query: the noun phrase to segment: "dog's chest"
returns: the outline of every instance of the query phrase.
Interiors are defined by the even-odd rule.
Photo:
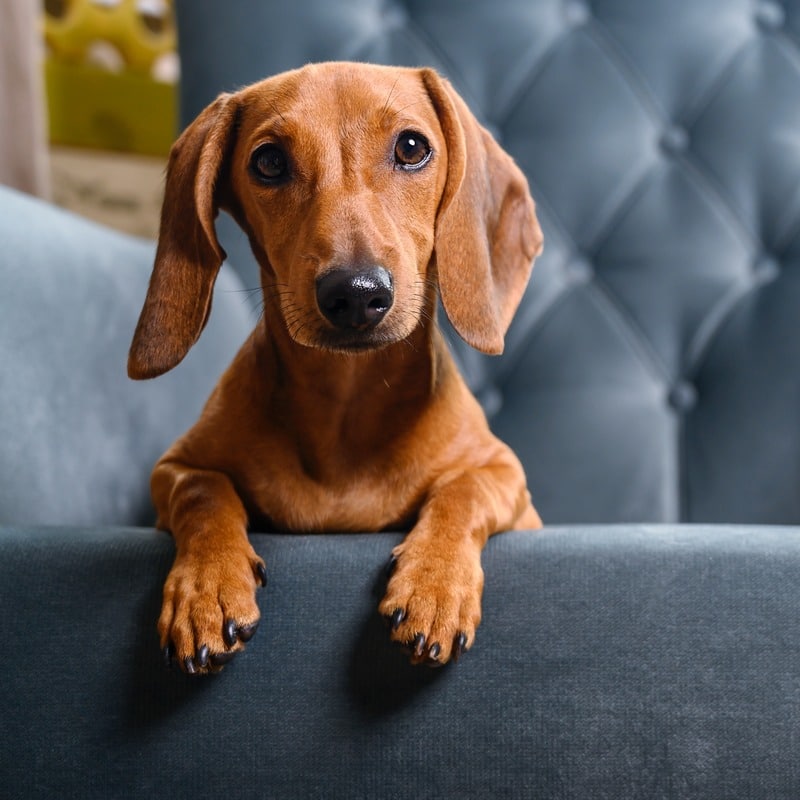
[[[279,530],[306,531],[366,531],[405,527],[414,520],[425,497],[423,487],[428,481],[406,469],[399,458],[394,464],[379,461],[368,465],[342,464],[338,468],[323,474],[291,455],[285,458],[278,457],[263,465],[252,485],[245,487],[245,501],[254,516],[266,521],[270,527]]]

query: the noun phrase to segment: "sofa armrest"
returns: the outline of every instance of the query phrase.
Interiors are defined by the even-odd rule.
[[[800,726],[800,528],[666,527],[556,528],[495,536],[485,550],[484,618],[474,647],[459,663],[436,670],[412,667],[392,645],[375,609],[384,584],[384,567],[398,536],[390,534],[313,536],[253,535],[253,543],[268,564],[269,586],[258,595],[264,618],[255,639],[219,676],[192,678],[162,666],[155,629],[162,583],[173,557],[170,537],[147,529],[0,528],[0,636],[5,652],[0,694],[4,744],[0,752],[0,778],[6,798],[213,797],[231,793],[238,797],[516,797],[711,798],[794,797],[800,784],[795,744]]]
[[[0,426],[0,523],[95,524],[152,524],[155,515],[149,500],[149,474],[154,463],[173,440],[193,423],[218,378],[257,321],[254,305],[231,269],[221,270],[208,329],[181,365],[157,381],[133,382],[126,375],[127,352],[147,289],[156,243],[118,233],[12,190],[0,186],[0,382],[2,397]]]

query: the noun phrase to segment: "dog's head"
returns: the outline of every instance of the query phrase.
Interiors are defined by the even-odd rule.
[[[213,221],[220,208],[230,211],[247,234],[261,267],[267,313],[279,313],[291,338],[300,345],[347,351],[380,347],[406,338],[429,311],[437,282],[445,310],[458,333],[473,347],[490,354],[502,351],[504,335],[524,291],[534,258],[541,251],[542,237],[524,175],[475,119],[448,82],[429,69],[402,69],[359,64],[330,63],[309,66],[262,81],[233,94],[220,95],[180,136],[170,155],[158,246],[150,286],[130,350],[129,373],[134,378],[154,377],[176,366],[199,336],[208,318],[214,281],[225,255],[217,240]]]

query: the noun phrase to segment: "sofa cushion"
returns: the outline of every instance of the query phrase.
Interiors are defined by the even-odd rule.
[[[0,187],[0,241],[4,242],[0,278],[0,522],[100,524],[152,523],[154,516],[149,498],[149,474],[157,457],[196,417],[216,380],[257,319],[234,273],[227,268],[221,272],[208,331],[182,364],[170,374],[152,382],[134,383],[126,375],[127,351],[144,297],[154,256],[154,243],[116,233],[26,196]]]
[[[140,798],[475,798],[593,798],[657,800],[797,798],[800,776],[795,740],[800,726],[800,654],[800,528],[609,527],[505,533],[491,539],[482,557],[486,578],[483,618],[474,646],[459,662],[437,670],[410,666],[376,613],[387,559],[400,538],[394,534],[323,536],[253,535],[254,548],[267,562],[271,580],[258,597],[264,615],[257,635],[221,674],[201,679],[161,665],[155,622],[173,545],[168,535],[133,529],[0,529],[0,637],[5,661],[0,689],[4,742],[0,752],[0,775],[9,800]]]
[[[445,73],[529,177],[546,240],[503,356],[495,360],[466,355],[475,385],[497,432],[517,450],[525,465],[534,499],[546,522],[673,520],[800,522],[800,428],[797,423],[800,374],[800,105],[800,0],[751,2],[723,0],[528,0],[442,0],[437,3],[301,0],[284,7],[271,3],[220,8],[214,0],[176,0],[182,66],[182,107],[185,123],[219,92],[313,60],[347,59],[435,67]],[[247,247],[238,234],[231,247]]]

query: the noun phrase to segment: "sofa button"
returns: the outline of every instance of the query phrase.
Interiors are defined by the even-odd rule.
[[[592,12],[585,1],[581,0],[569,0],[564,7],[563,13],[567,24],[573,27],[579,27],[586,24],[589,20]]]
[[[570,260],[566,266],[566,272],[570,283],[577,284],[585,284],[592,280],[594,273],[593,267],[587,258],[579,255]]]
[[[663,131],[659,144],[663,152],[673,157],[682,155],[688,149],[689,143],[689,135],[686,129],[679,125],[671,125]]]
[[[758,283],[767,283],[777,278],[780,273],[780,264],[776,258],[768,254],[763,254],[756,259],[753,268],[753,272]]]
[[[503,396],[500,390],[495,385],[490,385],[477,392],[477,398],[486,416],[490,419],[496,415],[501,409],[503,405]]]
[[[388,2],[384,7],[382,11],[383,25],[388,30],[396,30],[404,28],[408,26],[409,20],[408,13],[401,3],[395,2]]]
[[[765,31],[775,31],[783,27],[785,20],[785,11],[783,6],[773,0],[760,0],[757,4],[755,10],[755,20],[758,27]]]
[[[669,391],[667,400],[671,408],[680,413],[686,413],[692,410],[697,404],[697,392],[695,387],[687,381],[679,381]]]

